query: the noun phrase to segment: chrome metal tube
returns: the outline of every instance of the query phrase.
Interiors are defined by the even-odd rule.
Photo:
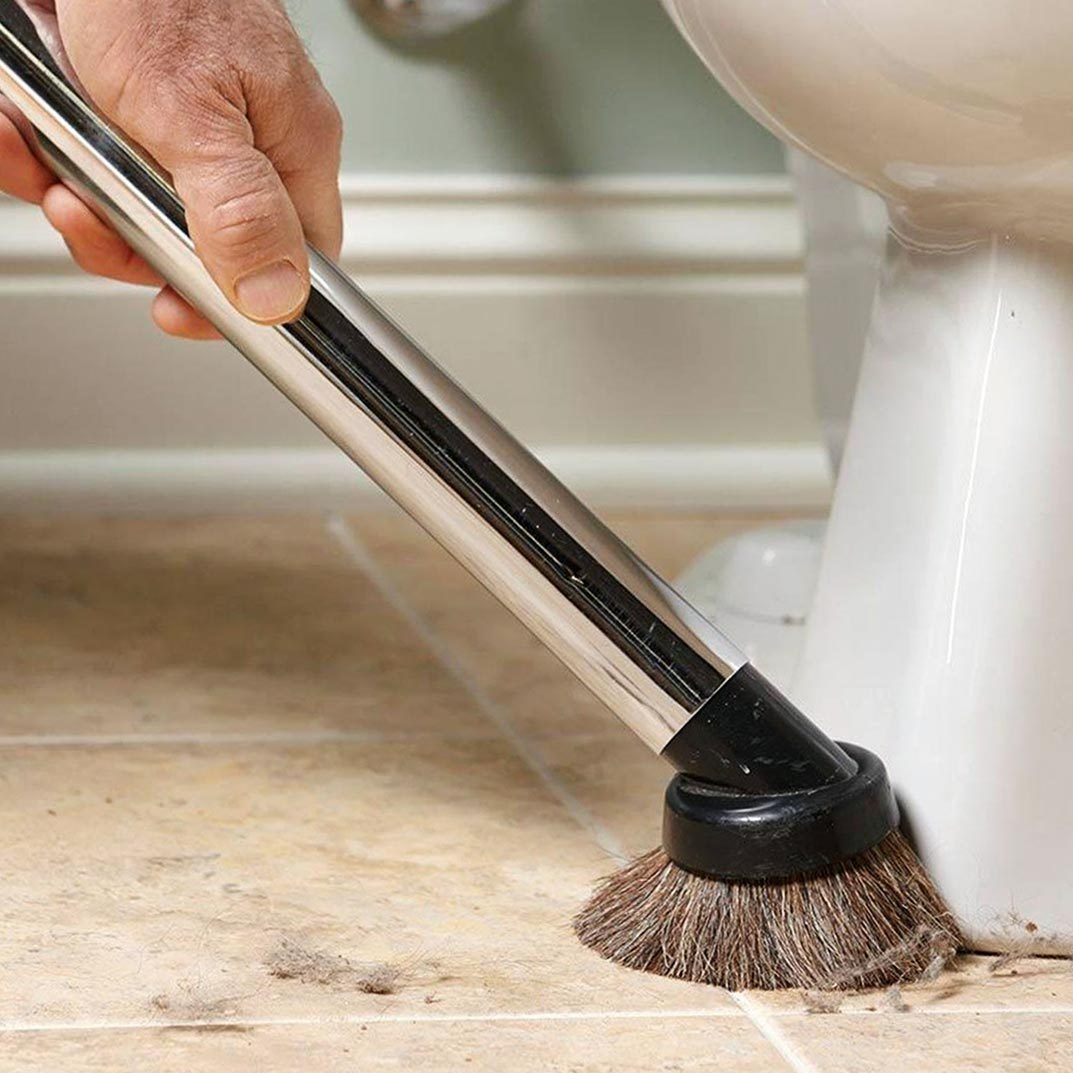
[[[600,521],[442,371],[335,266],[311,250],[313,290],[304,315],[294,324],[271,328],[252,323],[233,309],[203,267],[187,233],[183,208],[166,178],[95,112],[52,59],[21,10],[9,0],[0,3],[0,90],[21,109],[38,133],[50,162],[173,286],[206,315],[231,342],[386,491],[518,616],[653,750],[659,751],[745,661],[743,654],[640,561]]]

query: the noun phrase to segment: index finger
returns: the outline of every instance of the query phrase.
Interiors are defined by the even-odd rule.
[[[33,153],[22,130],[25,122],[11,103],[0,96],[0,191],[33,204],[40,204],[47,190],[57,181],[55,176]]]

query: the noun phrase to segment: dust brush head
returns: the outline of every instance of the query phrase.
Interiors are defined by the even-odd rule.
[[[961,941],[957,925],[902,833],[894,831],[875,847],[846,862],[809,875],[761,880],[724,879],[692,873],[674,863],[662,849],[653,850],[604,880],[574,922],[580,940],[609,959],[635,969],[736,990],[798,988],[814,990],[864,989],[930,977],[951,961]]]
[[[609,959],[636,969],[737,990],[795,988],[826,990],[887,986],[935,972],[953,957],[961,941],[959,926],[903,835],[897,829],[899,813],[883,763],[866,749],[828,741],[750,667],[715,708],[694,719],[663,752],[681,771],[670,783],[665,800],[663,845],[604,880],[573,923],[580,940]],[[725,765],[728,715],[748,709],[750,764]],[[759,739],[760,727],[778,725],[781,733]],[[738,785],[716,783],[720,766]]]

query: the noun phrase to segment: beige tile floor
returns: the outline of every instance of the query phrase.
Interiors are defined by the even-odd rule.
[[[931,985],[846,998],[836,1013],[812,1013],[800,993],[733,995],[620,970],[575,944],[567,922],[593,881],[620,857],[656,843],[664,770],[515,623],[407,520],[388,513],[348,519],[0,520],[0,1070],[93,1070],[499,1070],[1000,1071],[1073,1071],[1073,970],[1064,962],[1026,957],[1010,965],[972,957]],[[753,519],[623,517],[611,521],[657,568],[672,574],[708,543]],[[391,993],[383,992],[383,964],[392,966]]]

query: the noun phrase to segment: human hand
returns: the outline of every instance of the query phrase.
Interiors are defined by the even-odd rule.
[[[98,108],[165,168],[186,208],[188,224],[196,249],[220,289],[240,312],[260,323],[282,323],[298,317],[308,296],[309,274],[306,240],[334,259],[339,253],[343,231],[338,182],[341,119],[278,0],[20,0],[47,40],[61,40],[66,60]],[[161,287],[151,310],[159,328],[186,338],[216,338],[216,331],[107,225],[41,163],[30,149],[31,129],[9,103],[0,99],[0,190],[38,205],[63,237],[75,261],[88,272],[131,283]]]

